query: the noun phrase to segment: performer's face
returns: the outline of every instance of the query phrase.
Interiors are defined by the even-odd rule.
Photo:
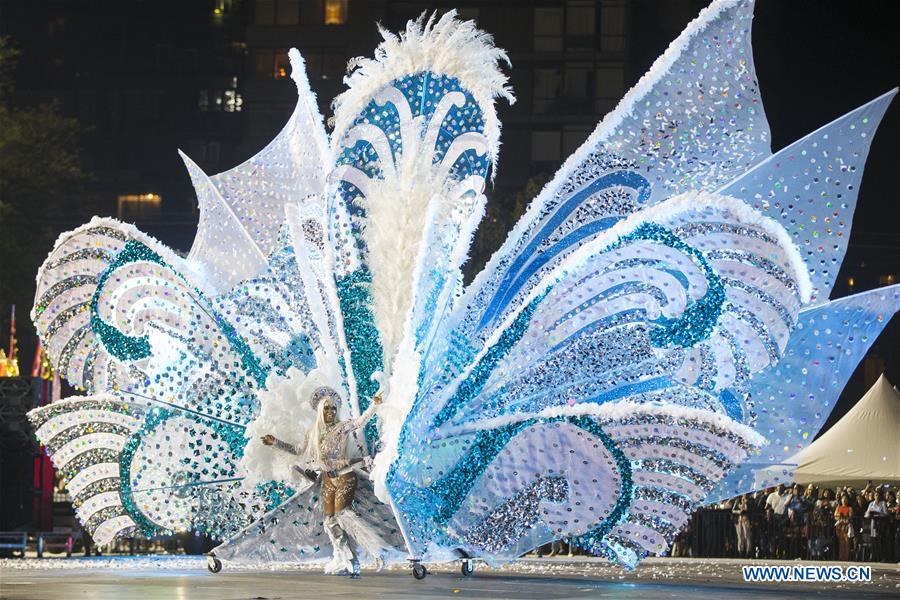
[[[334,401],[329,399],[325,401],[325,405],[323,407],[323,418],[326,424],[330,425],[334,423],[336,419],[337,413],[337,406]]]

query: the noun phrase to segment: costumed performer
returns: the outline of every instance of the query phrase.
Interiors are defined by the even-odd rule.
[[[315,422],[306,434],[305,441],[295,446],[269,435],[262,436],[263,443],[301,457],[303,462],[293,468],[308,478],[321,481],[321,493],[324,515],[324,529],[334,549],[333,558],[325,567],[326,574],[345,575],[358,579],[360,571],[357,550],[359,545],[374,557],[378,572],[383,568],[385,555],[390,547],[377,532],[364,522],[352,509],[358,482],[356,466],[367,459],[348,459],[347,440],[351,433],[364,427],[374,414],[376,407],[382,403],[381,394],[377,393],[367,409],[359,417],[344,421],[339,421],[338,408],[341,398],[337,391],[329,387],[320,387],[313,393],[310,403],[316,414]]]

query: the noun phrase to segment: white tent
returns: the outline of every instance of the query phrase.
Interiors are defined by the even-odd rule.
[[[885,483],[900,484],[900,395],[883,374],[851,410],[817,440],[784,462],[789,465],[797,464],[793,481],[803,484],[812,483],[821,486],[850,485],[862,488],[869,480],[876,484]]]

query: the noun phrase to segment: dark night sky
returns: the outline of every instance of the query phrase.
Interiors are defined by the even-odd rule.
[[[755,61],[766,110],[773,134],[773,150],[778,150],[798,138],[900,84],[900,44],[898,40],[898,3],[894,0],[848,2],[844,0],[758,0],[754,25]],[[877,284],[877,275],[891,273],[900,278],[900,211],[895,182],[900,160],[896,144],[900,136],[900,101],[894,100],[875,138],[860,191],[859,205],[841,280],[852,274],[861,277],[863,261],[876,283],[856,288],[858,292]],[[634,67],[625,86],[631,86],[676,35],[679,29],[668,31],[645,31],[639,48],[632,47]],[[900,328],[897,317],[879,341],[878,350],[895,382],[900,380]],[[657,10],[664,0],[634,0],[632,29],[640,30],[641,15]],[[859,373],[853,386],[849,387],[835,414],[842,414],[863,391]],[[706,5],[695,1],[693,10],[685,13],[681,28]],[[162,77],[158,71],[143,73],[137,71],[135,77]],[[171,164],[186,181],[182,165],[173,160]],[[434,7],[446,8],[454,3],[443,0]],[[834,296],[847,294],[839,282]],[[20,46],[27,47],[30,40],[18,39]],[[516,2],[528,11],[531,3]],[[30,356],[23,357],[22,364],[30,363]]]

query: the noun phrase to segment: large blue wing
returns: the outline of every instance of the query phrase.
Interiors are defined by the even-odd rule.
[[[246,339],[225,319],[226,307],[202,288],[188,263],[134,228],[106,218],[63,236],[39,273],[34,323],[50,351],[52,362],[74,383],[93,389],[102,396],[38,409],[30,415],[36,425],[46,422],[67,430],[62,438],[53,428],[38,426],[37,432],[58,467],[73,472],[66,478],[75,481],[90,480],[83,494],[100,496],[75,508],[87,528],[106,541],[135,527],[149,535],[193,525],[221,536],[265,505],[263,500],[241,490],[237,461],[244,445],[243,429],[257,409],[255,392],[278,361],[278,355],[260,359]],[[129,417],[113,431],[103,433],[108,421],[118,414]],[[104,408],[111,412],[107,419],[97,414]],[[110,465],[118,465],[114,476]],[[112,504],[112,490],[118,500]]]
[[[746,459],[763,438],[741,422],[747,408],[743,397],[723,396],[722,390],[737,387],[745,391],[749,375],[777,360],[811,287],[803,263],[783,229],[734,198],[689,193],[632,216],[574,252],[538,285],[521,309],[511,314],[479,352],[447,367],[447,373],[462,372],[423,386],[400,436],[398,456],[387,478],[392,501],[424,553],[455,546],[476,553],[508,558],[534,544],[569,536],[591,550],[604,552],[624,564],[632,564],[648,552],[662,552],[691,511],[732,467]],[[781,334],[767,330],[756,315],[770,313],[780,321]]]

